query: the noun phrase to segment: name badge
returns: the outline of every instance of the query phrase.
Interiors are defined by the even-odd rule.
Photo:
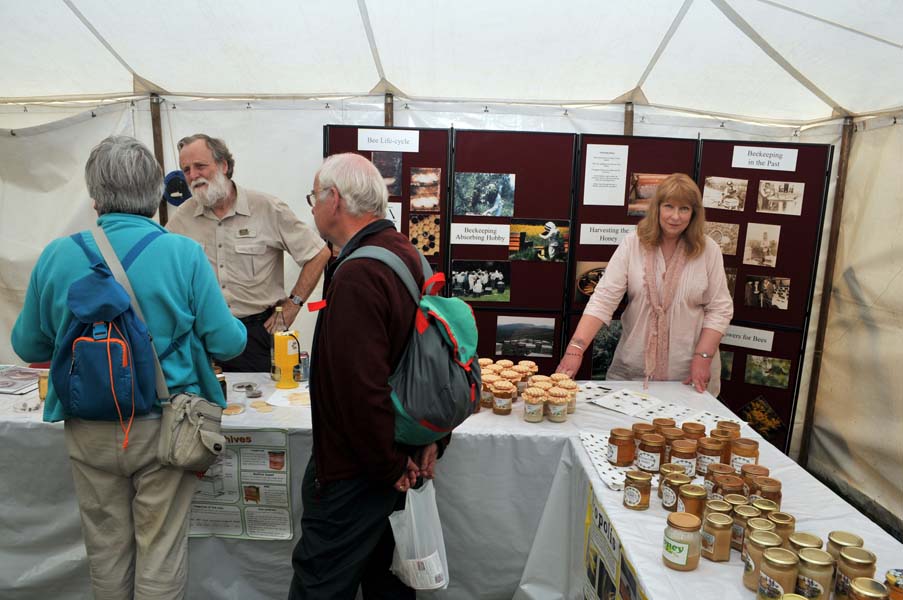
[[[257,236],[256,231],[247,228],[243,228],[238,230],[237,237],[240,238],[253,238]]]

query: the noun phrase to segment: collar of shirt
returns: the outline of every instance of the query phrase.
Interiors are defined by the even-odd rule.
[[[329,267],[330,273],[335,271],[338,265],[348,256],[361,245],[362,241],[370,235],[388,228],[394,228],[394,223],[387,219],[380,219],[366,225],[353,236],[343,248],[336,260]]]
[[[232,182],[236,191],[236,198],[233,206],[222,219],[225,219],[238,214],[245,216],[250,216],[250,209],[247,194],[244,188],[236,183]],[[196,201],[195,211],[194,216],[197,217],[202,215],[215,220],[220,220],[211,209],[205,206],[200,202]]]

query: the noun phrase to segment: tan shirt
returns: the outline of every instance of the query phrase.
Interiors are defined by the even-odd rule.
[[[231,311],[237,317],[244,317],[262,312],[287,297],[284,282],[283,253],[287,251],[301,268],[324,247],[325,243],[312,228],[300,221],[287,204],[270,195],[246,189],[236,184],[236,201],[229,213],[220,221],[212,211],[191,198],[181,205],[167,223],[168,230],[191,238],[201,244],[217,276],[222,292]]]
[[[728,290],[720,247],[710,238],[706,236],[704,251],[698,256],[687,261],[674,299],[670,307],[669,354],[668,379],[682,381],[690,374],[690,365],[701,330],[706,327],[724,334],[733,315],[733,302]],[[645,250],[635,232],[626,236],[612,257],[583,314],[598,318],[608,325],[625,292],[628,296],[628,305],[621,317],[623,331],[607,375],[608,380],[642,380],[645,376],[644,350],[652,311],[644,286]],[[720,356],[716,351],[711,367],[710,392],[716,395],[720,388]],[[665,262],[660,248],[655,248],[655,279],[660,289],[665,271]]]

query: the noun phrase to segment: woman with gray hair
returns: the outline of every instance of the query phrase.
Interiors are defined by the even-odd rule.
[[[168,233],[152,219],[162,194],[162,171],[150,151],[136,139],[112,135],[93,148],[85,168],[87,188],[99,218],[98,223],[125,268],[155,345],[170,393],[194,392],[225,407],[225,400],[211,368],[209,356],[226,360],[242,352],[247,337],[244,325],[230,314],[202,248],[191,239]],[[51,380],[42,415],[47,422],[65,421],[65,440],[70,457],[95,598],[101,600],[134,598],[183,599],[187,577],[187,535],[189,510],[197,479],[194,473],[161,465],[156,455],[160,431],[159,404],[146,415],[132,419],[128,428],[120,421],[83,420],[68,414]],[[67,301],[70,285],[92,272],[88,253],[100,254],[92,232],[86,231],[52,241],[42,253],[31,275],[24,306],[14,326],[11,340],[15,352],[26,362],[49,361],[60,351],[60,342],[75,318]]]

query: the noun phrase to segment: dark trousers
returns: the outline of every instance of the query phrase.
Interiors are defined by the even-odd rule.
[[[373,484],[363,478],[331,482],[317,487],[314,459],[310,459],[302,483],[303,512],[301,537],[293,552],[292,560],[294,571],[288,600],[353,600],[360,585],[365,600],[415,600],[415,592],[400,581],[390,570],[395,543],[388,517],[393,511],[403,509],[406,496],[389,485]]]
[[[243,353],[237,357],[227,361],[216,361],[222,367],[224,372],[270,372],[271,364],[271,351],[273,343],[273,336],[265,329],[264,324],[273,311],[271,309],[259,314],[239,319],[245,324],[247,331],[247,344]]]

